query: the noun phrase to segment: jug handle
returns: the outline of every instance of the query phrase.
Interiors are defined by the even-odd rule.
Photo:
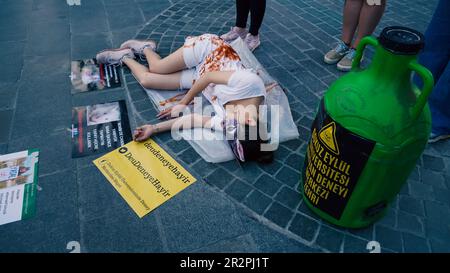
[[[371,36],[367,36],[363,38],[358,45],[355,57],[352,63],[352,69],[350,70],[354,71],[358,70],[360,68],[360,64],[363,54],[363,52],[365,48],[367,45],[371,45],[375,47],[377,47],[379,44],[378,40],[375,37]]]
[[[409,63],[408,68],[416,73],[421,77],[423,82],[423,86],[415,104],[412,109],[412,113],[413,119],[418,118],[421,113],[434,86],[434,79],[432,73],[428,69],[421,65],[414,60]]]

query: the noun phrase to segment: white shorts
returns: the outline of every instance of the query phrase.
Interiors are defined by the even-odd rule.
[[[183,46],[183,58],[185,63],[188,68],[192,68],[197,66],[201,64],[205,60],[206,56],[212,52],[215,48],[212,42],[212,39],[218,39],[219,37],[213,34],[205,34],[198,36],[194,37],[190,36],[187,37]]]
[[[180,84],[180,88],[183,89],[190,89],[192,86],[196,79],[196,69],[194,68],[190,68],[192,69],[186,69],[181,72]]]
[[[212,38],[218,38],[218,36],[213,34],[202,34],[204,35],[194,37],[188,36],[185,41],[183,48],[183,58],[187,68],[186,70],[182,71],[180,82],[180,87],[183,89],[190,89],[195,81],[198,77],[198,73],[195,68],[202,63],[205,59],[207,55],[211,53],[215,48],[211,41]]]

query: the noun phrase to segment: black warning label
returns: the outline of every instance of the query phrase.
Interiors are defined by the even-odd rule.
[[[333,217],[339,220],[344,210],[361,173],[375,145],[375,142],[361,137],[351,132],[332,119],[327,113],[324,106],[324,102],[322,99],[316,118],[312,124],[310,141],[308,145],[303,171],[303,185],[304,195],[314,206]]]

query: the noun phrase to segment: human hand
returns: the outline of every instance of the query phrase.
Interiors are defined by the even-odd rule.
[[[141,142],[146,140],[152,135],[155,133],[155,129],[153,125],[143,125],[143,126],[136,128],[133,133],[133,140],[136,141]]]
[[[157,118],[162,119],[167,118],[171,118],[178,117],[184,110],[187,106],[184,104],[177,104],[177,105],[167,108],[157,114]]]

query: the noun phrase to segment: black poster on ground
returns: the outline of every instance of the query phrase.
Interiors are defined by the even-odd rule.
[[[98,154],[111,151],[125,144],[132,140],[131,132],[129,122],[125,100],[87,106],[74,107],[72,110],[72,155],[73,158],[94,154]]]
[[[93,91],[119,87],[121,86],[120,71],[120,67],[116,65],[109,65],[101,64],[97,63],[96,58],[92,59],[89,59],[73,61],[71,63],[71,75],[70,75],[72,86],[72,93],[77,93]]]

